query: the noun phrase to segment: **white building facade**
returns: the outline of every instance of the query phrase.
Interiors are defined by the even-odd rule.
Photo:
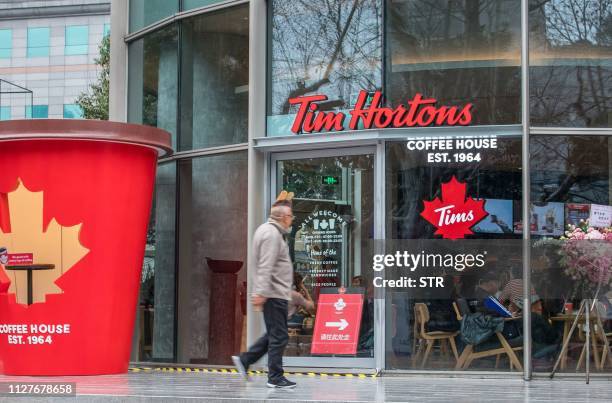
[[[82,118],[82,111],[76,103],[77,97],[88,89],[89,85],[97,81],[100,69],[94,61],[99,55],[99,47],[105,34],[110,33],[110,2],[101,0],[16,1],[0,1],[0,81],[0,104],[1,120],[32,118]]]

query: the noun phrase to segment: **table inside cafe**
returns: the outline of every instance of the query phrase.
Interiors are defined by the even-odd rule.
[[[597,369],[601,370],[605,364],[606,355],[600,355],[599,347],[603,348],[601,353],[609,341],[602,326],[601,319],[593,311],[589,316],[591,350],[595,364]],[[561,345],[564,346],[569,336],[570,330],[572,325],[576,319],[577,311],[571,313],[559,314],[550,318],[551,322],[563,322],[563,337]],[[579,369],[583,361],[586,349],[586,334],[582,338],[577,337],[579,343],[582,347],[580,358],[578,360],[576,369]],[[561,354],[560,370],[567,369],[568,352],[566,348]],[[586,322],[586,317],[582,314],[578,321],[578,325],[580,329],[584,329]],[[600,344],[598,347],[598,341]],[[576,331],[574,334],[577,335]]]
[[[4,267],[8,270],[17,271],[27,271],[27,304],[32,306],[33,300],[33,271],[49,270],[53,270],[56,266],[52,264],[26,264],[22,265],[8,265]]]

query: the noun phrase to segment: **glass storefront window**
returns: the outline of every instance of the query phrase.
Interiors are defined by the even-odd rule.
[[[179,150],[187,150],[247,142],[249,50],[249,6],[246,4],[199,16],[185,20],[182,25],[181,40],[181,126]]]
[[[402,104],[419,93],[428,98],[436,98],[441,105],[474,103],[474,124],[520,124],[520,2],[513,0],[477,1],[447,0],[387,0],[387,59],[386,95],[393,106]]]
[[[329,99],[320,105],[320,110],[347,109],[354,104],[360,90],[374,91],[382,88],[382,7],[381,0],[350,1],[342,0],[319,1],[299,0],[274,0],[269,3],[269,79],[267,136],[281,136],[290,134],[290,128],[297,109],[288,102],[290,98],[314,94],[325,94]]]
[[[374,240],[374,157],[366,147],[344,154],[297,152],[265,155],[272,158],[270,187],[294,192],[294,225],[289,241],[298,290],[317,304],[321,294],[345,286],[365,295],[356,357],[374,357],[374,300],[385,297],[385,360],[387,369],[517,371],[522,364],[522,230],[532,231],[532,352],[535,371],[550,371],[574,314],[586,299],[595,297],[593,330],[597,357],[602,361],[605,334],[612,332],[612,142],[612,136],[531,136],[531,213],[527,223],[522,223],[521,138],[510,136],[482,136],[496,141],[496,147],[449,152],[408,147],[408,141],[386,141],[384,191],[385,240]],[[384,90],[386,105],[401,105],[419,93],[444,105],[474,104],[473,125],[520,124],[520,2],[511,0],[374,0],[346,1],[269,0],[268,5],[267,136],[288,136],[296,111],[289,98],[322,93],[329,98],[319,108],[345,111],[354,105],[359,90]],[[138,360],[227,365],[230,355],[246,348],[247,151],[178,160],[159,165],[156,195],[147,241],[137,321]],[[128,121],[160,127],[172,133],[175,150],[186,151],[248,142],[249,5],[242,4],[183,19],[129,43]],[[532,126],[575,127],[611,127],[612,5],[594,0],[530,1],[530,97]],[[421,290],[390,286],[375,296],[372,279],[399,280],[400,271],[375,272],[372,256],[381,247],[391,254],[400,248],[424,259],[452,256],[451,263],[432,275],[442,279],[444,287]],[[130,33],[183,10],[216,4],[218,0],[174,0],[166,2],[130,1]],[[460,325],[461,318],[479,314],[490,297],[516,316],[503,321],[501,328],[477,342]],[[291,317],[287,357],[335,357],[310,354],[315,313],[300,310]],[[466,217],[452,212],[457,202],[481,204],[484,215],[457,239],[443,239],[443,216],[452,222]],[[562,363],[562,371],[577,368],[584,343],[584,326],[579,326]],[[428,217],[428,203],[443,202],[438,225]],[[476,270],[463,269],[472,255],[484,263]],[[453,202],[446,200],[445,185],[456,181]],[[333,238],[315,238],[324,225]],[[425,332],[442,336],[430,342]],[[566,233],[568,223],[578,227]],[[450,135],[452,141],[468,137]]]
[[[531,187],[532,203],[530,225],[533,240],[532,259],[532,285],[537,296],[532,303],[533,362],[535,371],[550,371],[565,339],[569,339],[569,349],[562,360],[560,370],[573,372],[580,364],[581,351],[584,346],[584,320],[577,331],[570,337],[568,331],[583,301],[595,299],[597,303],[591,303],[591,329],[594,334],[591,350],[595,365],[602,358],[605,335],[612,331],[612,271],[612,136],[532,136],[531,141]]]
[[[156,187],[147,235],[145,254],[143,264],[139,304],[137,313],[136,340],[138,346],[136,356],[138,361],[175,362],[175,269],[176,189],[176,163],[167,163],[159,165],[156,180]]]
[[[223,2],[225,0],[182,0],[182,5],[181,3],[182,10],[190,10],[196,8],[208,6]]]
[[[178,290],[178,363],[226,365],[231,363],[230,356],[246,349],[242,343],[246,338],[246,327],[247,235],[247,151],[183,160],[179,161],[179,199]]]
[[[612,2],[597,0],[554,0],[530,2],[529,26],[530,54],[530,94],[531,124],[535,126],[592,127],[612,127]]]
[[[179,11],[179,0],[129,0],[129,31],[134,32],[174,14]]]
[[[394,256],[398,252],[407,252],[415,259],[412,270],[399,263],[394,270],[380,272],[389,280],[416,279],[416,286],[386,286],[386,360],[388,369],[491,370],[516,370],[521,361],[518,349],[522,344],[520,319],[505,320],[489,310],[488,301],[498,300],[505,303],[504,294],[514,283],[522,284],[521,235],[517,228],[521,215],[521,138],[488,138],[489,145],[468,156],[457,150],[469,141],[483,141],[474,137],[448,136],[386,143],[386,253]],[[419,141],[449,144],[455,151],[449,161],[435,160],[431,152],[419,148]],[[459,318],[470,317],[473,322],[482,314],[495,316],[496,327],[487,332],[478,326],[462,329]],[[458,235],[447,232],[463,222],[470,224]],[[432,211],[440,214],[435,220],[427,219]],[[431,283],[428,276],[432,276],[441,283]],[[432,335],[438,338],[434,341],[426,339]],[[460,357],[468,358],[460,363]]]
[[[365,296],[357,346],[357,357],[373,357],[374,329],[374,304],[370,261],[374,226],[374,155],[333,156],[332,157],[283,159],[276,162],[276,188],[294,192],[293,213],[296,217],[288,240],[290,252],[294,266],[294,285],[296,290],[315,303],[315,311],[297,310],[289,319],[290,337],[285,356],[311,357],[314,317],[320,293],[332,290],[336,292],[341,285]]]
[[[178,58],[177,31],[176,26],[172,25],[148,35],[141,39],[130,43],[128,50],[129,54],[128,81],[128,121],[158,127],[172,133],[172,146],[176,149],[178,82]]]

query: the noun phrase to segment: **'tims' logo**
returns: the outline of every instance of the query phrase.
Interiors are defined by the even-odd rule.
[[[466,197],[466,183],[459,182],[454,175],[450,181],[442,184],[441,189],[442,194],[440,198],[436,198],[432,201],[424,201],[424,210],[420,215],[437,228],[436,235],[440,235],[446,239],[459,239],[463,238],[467,235],[473,234],[471,228],[488,215],[484,208],[485,200],[475,200],[470,197]]]

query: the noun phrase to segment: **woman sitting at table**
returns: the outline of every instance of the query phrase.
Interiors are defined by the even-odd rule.
[[[543,302],[532,286],[530,291],[532,336],[533,346],[532,350],[534,359],[552,357],[558,348],[560,335],[558,331],[543,317]],[[521,315],[523,307],[523,280],[520,275],[522,270],[517,267],[513,271],[513,279],[508,282],[504,287],[499,299],[516,316]],[[518,325],[522,327],[522,322]]]
[[[480,279],[477,287],[470,297],[468,295],[466,298],[469,308],[472,313],[482,313],[494,317],[503,317],[502,313],[491,305],[486,303],[488,299],[496,299],[495,297],[499,292],[499,286],[498,273],[494,272],[486,272]],[[520,329],[515,320],[511,321],[505,321],[504,324],[502,333],[506,339],[511,340],[520,338]]]
[[[523,279],[513,279],[508,282],[500,296],[500,300],[514,315],[519,315],[522,310],[523,302]],[[543,308],[542,300],[532,286],[530,295],[531,305],[531,312],[542,316]]]

